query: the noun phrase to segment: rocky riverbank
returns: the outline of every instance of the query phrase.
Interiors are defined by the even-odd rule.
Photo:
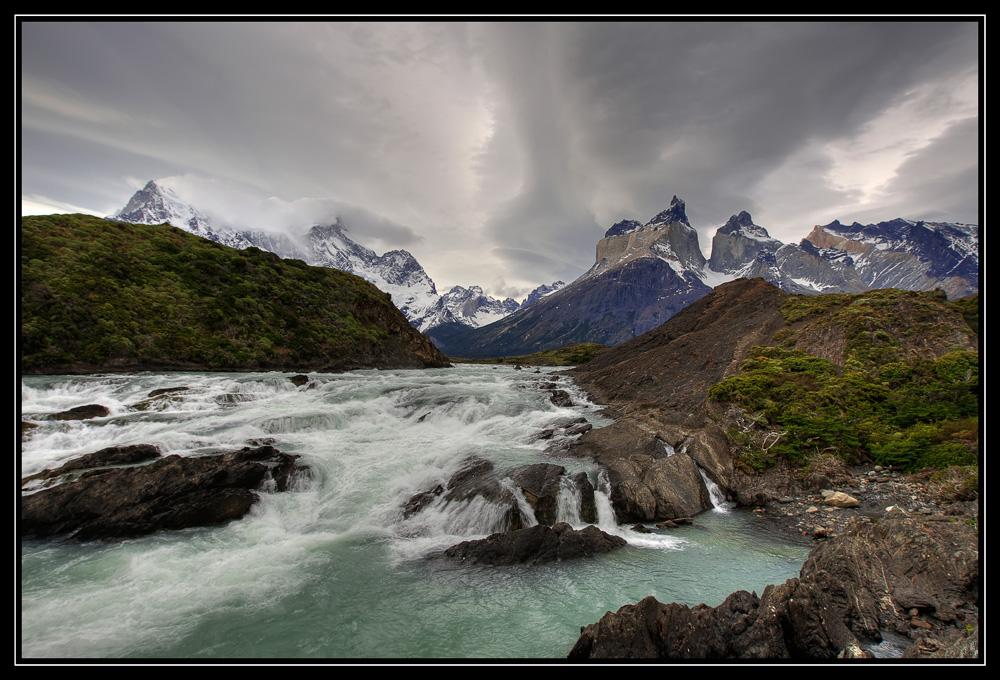
[[[934,481],[929,473],[913,474],[873,466],[847,469],[820,488],[805,489],[794,496],[781,496],[753,509],[762,519],[772,523],[785,532],[794,533],[820,540],[829,539],[844,533],[853,520],[858,518],[876,521],[895,507],[917,518],[960,518],[974,526],[979,524],[979,499],[964,500],[950,496],[948,481]]]
[[[652,331],[605,352],[569,374],[598,402],[607,404],[617,423],[585,434],[566,452],[591,458],[608,470],[612,501],[621,521],[657,522],[687,509],[704,510],[706,485],[716,484],[730,500],[753,511],[770,529],[816,542],[797,579],[768,587],[762,595],[738,591],[717,607],[662,604],[647,598],[584,628],[570,658],[798,658],[867,657],[882,636],[901,636],[904,657],[979,657],[979,476],[975,466],[914,473],[874,466],[848,467],[844,461],[869,458],[849,438],[816,445],[827,433],[811,438],[768,420],[765,412],[711,399],[708,391],[726,379],[742,374],[753,347],[793,347],[805,357],[822,357],[829,375],[865,368],[883,390],[888,385],[878,367],[887,362],[934,362],[960,347],[966,358],[978,348],[978,333],[936,297],[915,300],[886,293],[870,297],[789,296],[759,279],[727,282]],[[746,391],[763,394],[780,379],[795,388],[812,384],[805,358],[802,366],[758,372]],[[827,414],[831,430],[872,417],[872,412],[845,403],[843,412]],[[858,393],[867,383],[828,385],[830,398]],[[974,432],[948,444],[954,451],[978,452]],[[941,398],[930,388],[920,399],[912,398],[906,406],[919,413],[919,402]],[[963,396],[974,385],[972,369],[958,378]],[[913,445],[899,422],[892,441]],[[780,438],[787,451],[783,456],[774,448]],[[802,421],[821,419],[803,411]]]
[[[907,658],[977,659],[980,653],[980,581],[976,528],[959,516],[913,516],[896,505],[882,517],[852,517],[842,534],[821,543],[809,554],[798,578],[766,587],[761,595],[738,590],[716,607],[658,603],[652,596],[622,608],[581,629],[581,636],[567,656],[571,659],[628,658],[667,659],[788,659],[815,660],[841,658],[873,659],[880,642],[890,637],[907,642],[897,645],[898,655]]]
[[[717,607],[662,604],[649,597],[584,628],[569,658],[745,658],[772,659],[874,658],[875,654],[921,658],[979,658],[979,502],[969,480],[927,471],[915,474],[874,466],[848,467],[836,456],[815,456],[804,469],[778,465],[759,473],[736,466],[719,429],[681,425],[648,413],[641,418],[633,408],[630,415],[607,427],[585,433],[565,452],[592,457],[608,470],[613,504],[620,521],[653,522],[705,509],[705,479],[711,475],[732,503],[751,509],[769,531],[816,544],[797,579],[771,586],[762,594],[737,592]],[[704,476],[680,474],[688,467],[706,472]],[[889,653],[878,643],[891,640]]]

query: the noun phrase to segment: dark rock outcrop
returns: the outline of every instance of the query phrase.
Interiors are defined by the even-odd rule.
[[[91,404],[77,407],[61,412],[50,415],[51,419],[64,421],[67,420],[82,420],[108,416],[111,413],[107,407],[97,404]]]
[[[150,461],[160,457],[162,452],[155,446],[146,444],[131,445],[110,447],[72,459],[65,464],[55,469],[45,469],[38,473],[22,478],[22,486],[32,481],[40,479],[44,480],[51,479],[74,472],[89,469],[112,466],[133,465]]]
[[[533,510],[537,521],[542,524],[553,525],[556,521],[558,495],[561,485],[561,479],[565,474],[565,468],[561,466],[547,463],[538,463],[517,468],[510,475],[511,480],[520,488],[524,497]]]
[[[695,431],[691,437],[685,429],[650,417],[630,418],[585,433],[566,450],[566,454],[590,458],[606,469],[610,490],[610,500],[620,522],[654,522],[690,516],[714,507],[699,468],[707,470],[710,477],[727,489],[732,473],[732,468],[724,435],[713,428]]]
[[[137,411],[145,411],[151,408],[167,404],[167,403],[180,401],[182,398],[180,394],[189,390],[188,387],[180,386],[182,387],[166,388],[152,390],[147,396],[147,398],[130,405],[130,408]]]
[[[181,392],[187,391],[190,389],[188,387],[180,386],[181,387],[168,388],[164,388],[152,390],[147,396],[149,398],[153,398],[165,395],[171,394],[175,394]]]
[[[557,522],[558,495],[564,486],[574,487],[581,500],[581,518],[586,522],[597,522],[597,514],[593,487],[586,473],[580,472],[567,479],[565,468],[556,464],[540,463],[522,466],[510,471],[505,481],[496,471],[492,461],[470,456],[445,483],[436,485],[410,497],[404,505],[402,512],[404,519],[408,519],[434,503],[465,503],[478,498],[503,509],[504,530],[516,530],[535,522],[551,526]],[[531,507],[531,514],[521,509],[523,501]],[[514,496],[519,491],[524,501]]]
[[[524,525],[525,520],[522,516],[518,502],[509,488],[503,485],[495,472],[493,463],[485,459],[471,456],[463,462],[459,469],[443,484],[438,484],[409,498],[403,508],[403,518],[408,519],[439,500],[446,505],[453,503],[466,503],[478,497],[503,508],[503,522],[508,529],[517,529]]]
[[[657,460],[650,456],[637,455],[612,461],[606,468],[611,489],[610,498],[619,521],[653,522],[691,516],[713,507],[709,494],[693,460],[685,454],[677,454]]]
[[[552,404],[561,407],[573,407],[573,402],[568,392],[560,389],[550,390],[550,400]]]
[[[598,520],[598,515],[595,496],[595,489],[587,474],[581,471],[572,476],[571,481],[580,495],[580,516],[583,521],[589,523],[596,523]]]
[[[903,656],[930,656],[927,650],[965,656],[978,655],[978,647],[968,634],[978,629],[979,563],[975,529],[960,521],[928,522],[895,510],[876,524],[858,519],[846,534],[817,546],[806,560],[799,577],[766,588],[761,596],[739,590],[716,607],[658,603],[652,596],[605,615],[599,622],[586,626],[568,658],[777,659],[782,658],[815,659],[855,656],[868,644],[881,639],[882,630],[907,635],[918,641]]]
[[[38,424],[29,421],[21,420],[20,423],[20,434],[22,441],[29,438],[33,431],[38,428]]]
[[[627,544],[624,539],[606,533],[592,525],[576,531],[565,523],[558,523],[551,527],[540,524],[524,529],[497,533],[483,539],[462,542],[444,551],[445,556],[463,563],[496,566],[522,564],[535,564],[591,556],[611,551]]]
[[[259,498],[256,490],[273,487],[277,491],[287,490],[295,477],[308,471],[296,462],[297,456],[283,453],[268,445],[223,454],[194,457],[170,456],[139,466],[87,469],[77,479],[21,497],[20,527],[22,538],[40,538],[63,535],[79,540],[118,539],[148,534],[163,529],[176,529],[217,524],[243,517]]]

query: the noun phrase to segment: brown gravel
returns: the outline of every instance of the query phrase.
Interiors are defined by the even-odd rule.
[[[851,469],[842,474],[827,488],[779,499],[754,510],[761,518],[774,522],[783,532],[810,537],[818,541],[840,535],[853,517],[881,518],[891,506],[901,508],[908,513],[929,518],[962,516],[979,523],[979,501],[946,501],[930,479],[930,475],[909,475],[896,471],[861,467]],[[856,507],[835,507],[825,504],[825,492],[844,492],[859,502]]]

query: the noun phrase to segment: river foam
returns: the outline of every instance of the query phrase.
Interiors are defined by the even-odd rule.
[[[617,524],[597,467],[585,460],[553,457],[536,434],[561,419],[584,417],[597,428],[609,423],[573,384],[550,369],[516,371],[510,367],[462,366],[422,371],[367,371],[311,376],[308,385],[296,386],[283,374],[170,373],[121,376],[33,376],[22,379],[21,416],[40,424],[21,445],[21,475],[25,476],[107,446],[150,442],[167,454],[194,456],[270,441],[277,449],[300,456],[313,475],[289,493],[265,493],[247,518],[224,526],[163,533],[113,544],[36,541],[22,543],[21,607],[23,655],[28,658],[268,658],[559,657],[570,649],[581,626],[596,620],[606,611],[653,594],[663,601],[718,602],[735,588],[756,588],[795,575],[806,549],[761,540],[750,549],[739,539],[753,519],[738,513],[704,513],[694,527],[643,534]],[[408,519],[401,512],[408,498],[450,478],[470,456],[488,459],[500,475],[521,465],[545,461],[587,473],[598,489],[599,527],[628,539],[628,547],[605,556],[527,569],[461,569],[435,556],[457,542],[485,536],[500,526],[496,508],[481,500],[462,504],[437,502]],[[86,421],[50,421],[45,416],[90,402],[108,406],[111,415]],[[572,395],[573,407],[555,406],[538,383],[555,381]],[[580,527],[579,501],[566,488],[559,518]],[[187,388],[148,402],[152,389]]]

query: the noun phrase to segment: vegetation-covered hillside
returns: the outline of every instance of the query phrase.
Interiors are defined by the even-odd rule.
[[[447,359],[422,335],[411,327],[385,294],[359,277],[329,268],[314,267],[253,248],[238,251],[166,225],[147,226],[110,221],[84,215],[53,215],[22,218],[20,236],[21,370],[26,373],[88,372],[98,370],[337,370],[448,365]]]
[[[816,454],[833,454],[850,463],[865,460],[906,469],[976,465],[978,458],[979,403],[978,296],[949,303],[941,292],[918,292],[887,289],[852,295],[792,296],[780,307],[786,326],[774,334],[771,346],[753,346],[738,373],[710,389],[712,400],[739,408],[739,425],[730,429],[730,437],[742,451],[741,464],[759,470],[782,459],[798,466]]]
[[[688,432],[718,424],[728,432],[736,467],[752,474],[779,464],[802,469],[819,456],[834,456],[846,463],[871,462],[907,469],[972,465],[977,462],[980,398],[978,296],[949,302],[942,291],[874,290],[859,294],[792,295],[758,278],[724,283],[652,331],[595,356],[593,360],[571,371],[577,383],[599,401],[635,418],[644,413],[661,420],[682,424]]]

